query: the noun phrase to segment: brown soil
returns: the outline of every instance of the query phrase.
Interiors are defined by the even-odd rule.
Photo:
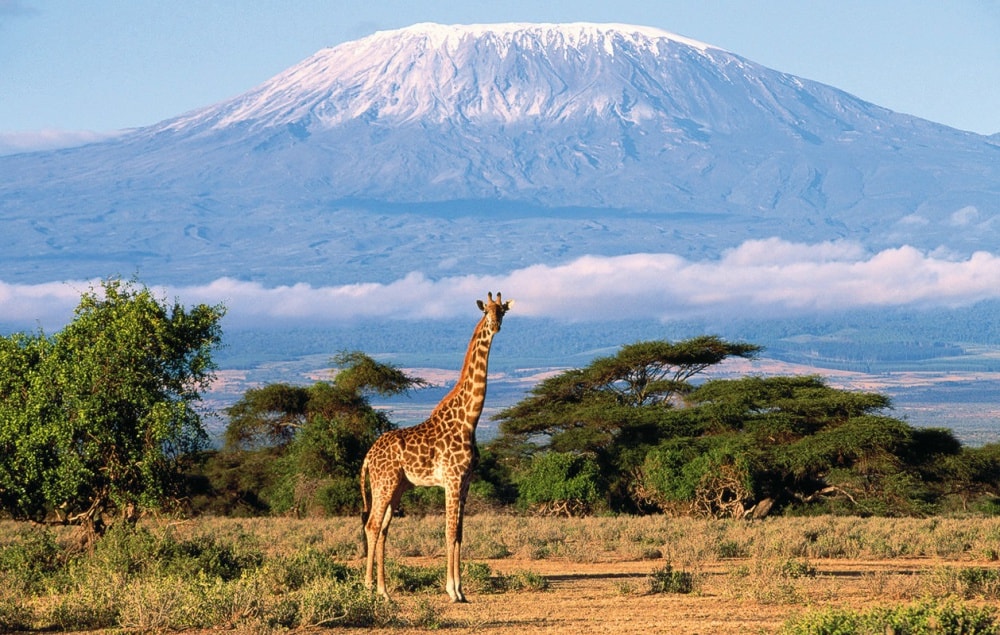
[[[839,560],[809,561],[815,575],[775,580],[763,575],[733,573],[754,565],[740,560],[715,562],[699,568],[675,567],[695,574],[695,591],[689,594],[649,593],[649,574],[666,566],[662,560],[597,563],[580,563],[555,560],[502,560],[488,562],[495,572],[508,574],[526,570],[543,576],[549,583],[549,590],[509,592],[498,594],[468,593],[469,603],[452,605],[445,594],[398,594],[394,599],[400,604],[403,616],[414,617],[430,609],[440,622],[439,630],[450,633],[486,633],[504,635],[527,635],[539,633],[605,634],[654,633],[720,635],[777,632],[788,619],[805,612],[835,607],[859,609],[876,605],[906,604],[927,593],[926,578],[946,566],[997,566],[997,563],[952,563],[927,559],[871,562]],[[427,625],[399,626],[379,631],[386,633],[428,633]],[[401,559],[411,564],[431,567],[439,563],[436,558]]]

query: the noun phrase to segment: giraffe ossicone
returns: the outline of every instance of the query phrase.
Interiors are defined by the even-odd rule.
[[[483,314],[472,335],[458,381],[425,421],[413,427],[391,431],[379,437],[367,453],[361,471],[361,490],[364,507],[362,514],[366,545],[365,585],[387,598],[384,564],[385,544],[392,517],[404,492],[415,486],[442,486],[445,492],[447,576],[446,591],[454,602],[466,602],[461,583],[461,553],[464,507],[472,474],[478,459],[475,432],[485,401],[489,354],[493,338],[500,330],[503,317],[513,304],[489,292],[486,301],[476,300]],[[371,505],[367,498],[366,479],[371,485]]]

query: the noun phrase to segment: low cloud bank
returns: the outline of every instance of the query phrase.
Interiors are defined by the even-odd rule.
[[[120,135],[121,131],[113,132],[74,131],[50,129],[36,131],[24,132],[0,132],[0,156],[28,152],[74,147],[105,140]]]
[[[924,252],[906,245],[871,254],[854,242],[830,242],[810,245],[770,239],[749,241],[715,259],[691,261],[677,255],[645,253],[611,257],[587,256],[562,265],[536,265],[495,276],[466,276],[431,279],[417,272],[388,284],[364,283],[326,287],[301,284],[273,287],[223,277],[207,285],[157,288],[160,295],[186,303],[225,304],[228,309],[227,324],[242,326],[275,326],[289,322],[318,324],[367,319],[436,319],[468,315],[487,291],[503,291],[504,297],[516,299],[518,315],[565,319],[602,320],[624,318],[670,319],[730,313],[735,316],[776,317],[862,308],[909,306],[960,306],[1000,296],[1000,256],[980,251],[962,259]],[[48,329],[68,322],[87,282],[28,285],[0,284],[0,323],[36,323]]]

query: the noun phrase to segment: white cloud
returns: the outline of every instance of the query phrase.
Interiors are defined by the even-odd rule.
[[[33,328],[40,327],[48,331],[60,327],[72,319],[73,311],[79,301],[81,294],[90,288],[92,284],[85,282],[55,282],[32,285],[8,284],[0,281],[0,323],[13,323],[22,328]]]
[[[187,303],[226,304],[228,324],[330,323],[361,319],[432,319],[468,315],[487,291],[502,291],[505,298],[517,300],[517,314],[575,320],[643,317],[665,319],[695,316],[702,314],[767,317],[867,307],[910,306],[957,306],[1000,296],[1000,256],[981,251],[961,259],[904,246],[869,255],[856,243],[841,241],[809,245],[772,239],[747,242],[716,259],[692,261],[673,254],[644,253],[610,257],[588,256],[560,265],[535,265],[496,276],[464,276],[433,279],[416,272],[388,284],[368,283],[323,287],[302,284],[274,287],[224,277],[206,285],[158,289],[159,295]],[[36,321],[44,326],[69,319],[81,291],[89,288],[89,284],[0,285],[0,322]]]
[[[967,226],[975,222],[979,219],[979,210],[974,206],[966,206],[952,213],[950,217],[950,223],[952,226],[961,227]]]
[[[927,218],[915,213],[900,218],[898,223],[902,225],[925,226],[931,223]]]

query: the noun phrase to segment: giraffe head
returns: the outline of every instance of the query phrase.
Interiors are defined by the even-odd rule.
[[[485,322],[484,327],[495,333],[500,331],[502,320],[504,315],[514,304],[513,300],[503,302],[499,291],[494,302],[492,292],[489,292],[487,301],[477,300],[477,306],[485,313]]]

